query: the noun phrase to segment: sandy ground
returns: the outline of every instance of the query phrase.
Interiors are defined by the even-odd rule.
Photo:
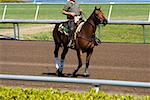
[[[118,80],[131,81],[150,82],[150,49],[150,45],[148,44],[129,44],[109,43],[103,43],[99,46],[94,48],[94,52],[92,56],[89,69],[90,75],[89,79],[99,79]],[[54,44],[53,42],[45,41],[18,41],[4,40],[0,40],[0,73],[3,74],[14,74],[29,75],[56,76],[55,73],[56,70],[54,64],[53,56]],[[2,81],[1,79],[0,84],[2,86],[19,86],[24,87],[47,88],[56,88],[68,90],[81,91],[88,91],[92,86],[73,84],[62,84],[54,83],[34,82],[12,81]],[[107,92],[112,93],[129,93],[143,95],[149,95],[150,93],[150,89],[136,88],[119,87],[105,86],[101,86],[101,90]],[[66,55],[64,73],[67,75],[72,73],[77,64],[76,52],[73,50],[69,50],[67,57]],[[86,78],[81,75],[83,75],[84,65],[78,73],[78,77],[76,78]]]
[[[54,26],[55,25],[49,24],[44,25],[46,24],[37,24],[39,25],[35,24],[37,25],[33,24],[32,26],[30,25],[26,26],[24,25],[20,25],[19,27],[19,31],[20,35],[28,34],[26,35],[31,34],[35,34],[47,32],[51,32],[53,30]],[[0,35],[1,37],[4,36],[12,37],[14,32],[14,30],[12,29],[0,29]]]

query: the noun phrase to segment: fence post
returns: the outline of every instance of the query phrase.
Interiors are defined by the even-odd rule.
[[[149,16],[148,20],[150,23],[150,10],[149,12]]]
[[[20,39],[19,27],[19,23],[15,24],[17,25],[17,36],[18,34],[17,39]]]
[[[3,12],[2,20],[6,19],[5,18],[7,8],[7,4],[6,6],[5,4]]]
[[[14,34],[14,38],[17,39],[21,38],[20,37],[19,32],[19,24],[17,23],[13,23]]]
[[[38,15],[39,11],[39,5],[38,3],[36,10],[35,16],[34,20],[37,20]]]
[[[33,3],[36,3],[36,0],[33,0]]]
[[[146,43],[146,34],[144,25],[142,25],[143,30],[143,34],[144,44]]]
[[[14,23],[13,23],[14,35],[15,40],[16,38],[16,27]]]
[[[94,85],[94,88],[97,94],[100,90],[100,85]]]
[[[110,18],[112,11],[112,7],[114,6],[110,5],[108,17],[108,22],[110,19]]]

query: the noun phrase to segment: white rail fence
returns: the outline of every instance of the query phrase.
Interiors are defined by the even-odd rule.
[[[0,74],[0,79],[3,80],[11,80],[26,81],[44,82],[49,82],[64,83],[82,84],[86,84],[95,86],[95,88],[97,92],[99,91],[99,87],[103,85],[114,86],[132,87],[145,88],[149,89],[150,87],[150,82],[140,82],[126,81],[110,80],[105,80],[93,79],[89,79],[73,78],[57,77],[53,77],[39,76],[35,76],[19,75],[14,75]]]

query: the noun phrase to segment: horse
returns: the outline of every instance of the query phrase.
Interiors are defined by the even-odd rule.
[[[98,25],[101,24],[105,25],[107,24],[107,20],[105,16],[104,15],[103,11],[99,8],[95,7],[94,11],[92,13],[89,17],[84,23],[81,29],[77,34],[75,42],[75,46],[74,50],[76,50],[78,61],[78,66],[74,71],[72,74],[72,76],[76,76],[76,74],[78,71],[82,66],[82,54],[85,53],[86,53],[86,65],[83,76],[89,76],[90,74],[88,72],[89,63],[91,56],[93,52],[93,50],[96,45],[96,35],[95,33]],[[55,65],[57,70],[56,71],[56,75],[59,76],[63,76],[64,60],[69,48],[67,46],[69,42],[68,36],[63,34],[59,31],[58,30],[60,23],[59,23],[55,25],[53,32],[53,37],[55,44],[54,55]],[[63,47],[63,50],[61,54],[61,59],[59,60],[58,56],[59,48],[62,47]]]

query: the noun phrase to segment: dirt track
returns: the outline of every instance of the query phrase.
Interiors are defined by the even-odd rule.
[[[99,46],[94,48],[94,52],[91,59],[89,70],[90,74],[89,78],[100,79],[122,80],[129,81],[135,81],[150,82],[150,45],[146,44],[121,44],[103,43]],[[42,41],[14,41],[0,40],[0,73],[6,74],[10,74],[33,75],[46,75],[55,76],[55,67],[53,61],[53,53],[54,43],[50,42]],[[0,85],[11,86],[34,87],[39,87],[48,88],[46,87],[62,88],[71,90],[75,90],[79,91],[84,90],[82,91],[87,90],[90,86],[72,85],[65,84],[47,83],[40,83],[13,81],[0,81]],[[76,66],[77,63],[76,52],[72,50],[70,50],[66,58],[65,63],[66,67],[65,65],[64,73],[69,74],[71,74]],[[124,92],[129,93],[127,92],[142,94],[150,94],[150,89],[127,88],[111,87],[107,87],[103,86],[102,90],[110,92],[112,91],[119,92]],[[84,67],[79,71],[79,75],[78,78],[85,78],[82,75],[84,68]]]

